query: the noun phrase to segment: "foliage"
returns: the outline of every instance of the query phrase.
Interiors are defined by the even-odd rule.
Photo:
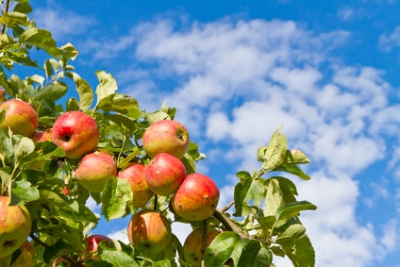
[[[0,194],[11,196],[11,205],[25,205],[31,214],[33,222],[30,237],[36,251],[34,266],[50,266],[57,258],[62,257],[74,266],[108,266],[170,266],[185,265],[180,241],[174,236],[171,242],[173,256],[162,255],[154,259],[144,258],[130,245],[114,239],[112,246],[101,245],[95,261],[86,251],[86,236],[98,223],[101,215],[109,221],[134,214],[141,209],[135,210],[132,205],[132,192],[128,182],[111,177],[102,193],[93,193],[81,187],[74,177],[74,171],[79,164],[79,160],[69,160],[64,157],[64,151],[51,142],[35,143],[29,138],[0,130],[0,175],[1,179]],[[162,105],[159,111],[143,112],[135,98],[117,92],[118,84],[110,73],[99,71],[95,73],[99,82],[95,90],[75,72],[70,62],[77,57],[78,52],[70,42],[59,47],[49,31],[38,28],[28,15],[32,10],[28,0],[16,0],[12,5],[6,4],[5,8],[13,7],[12,11],[6,10],[0,18],[3,27],[0,37],[0,86],[6,91],[6,99],[20,99],[31,104],[39,115],[38,131],[49,131],[58,116],[67,111],[79,110],[91,115],[100,127],[100,140],[97,149],[114,155],[119,170],[134,162],[148,163],[150,159],[141,147],[141,139],[146,128],[155,121],[162,119],[174,119],[176,110]],[[231,204],[224,208],[215,210],[214,216],[203,222],[224,231],[204,251],[204,266],[271,266],[274,256],[288,257],[296,267],[315,266],[314,250],[299,217],[301,211],[317,209],[314,205],[306,201],[298,201],[296,186],[292,180],[280,175],[287,173],[305,180],[311,179],[297,165],[310,162],[302,151],[288,149],[286,136],[277,129],[268,144],[257,151],[257,158],[261,166],[258,172],[239,171],[236,175],[238,179]],[[160,197],[154,196],[145,207],[162,211],[169,220],[192,224],[193,228],[198,227],[200,223],[188,222],[174,215],[169,208],[170,197]],[[196,171],[196,163],[206,157],[192,141],[183,161],[189,173]],[[40,74],[34,74],[23,79],[14,73],[16,65],[29,68]],[[95,214],[85,205],[90,196],[102,206],[101,214]],[[49,58],[42,64],[31,58],[31,50],[44,51]],[[65,104],[60,101],[75,86],[77,98],[68,98]],[[0,123],[4,118],[4,110],[0,114]],[[64,194],[64,188],[68,189],[69,195]]]

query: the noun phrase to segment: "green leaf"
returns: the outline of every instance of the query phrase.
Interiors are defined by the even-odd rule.
[[[283,198],[279,183],[276,179],[270,179],[266,182],[268,182],[266,197],[266,205],[264,211],[264,216],[271,216],[275,215],[279,207],[280,207],[285,204],[283,200]]]
[[[167,106],[166,105],[166,101],[164,102],[163,103],[161,107],[161,111],[166,112],[164,113],[168,114],[171,119],[175,119],[174,118],[176,114],[176,110],[177,112],[176,108],[171,108]]]
[[[14,146],[14,155],[16,162],[21,162],[21,161],[35,150],[35,146],[33,142],[30,138],[24,137],[22,137]]]
[[[52,259],[53,260],[63,255],[67,255],[74,250],[72,245],[61,240],[58,240],[56,243],[45,248],[45,250],[43,254],[43,259],[46,263],[50,263]]]
[[[103,192],[101,198],[102,204],[102,212],[106,219],[109,221],[113,219],[123,217],[129,214],[133,196],[131,187],[128,181],[124,179],[114,178],[109,178],[106,184]]]
[[[284,163],[289,164],[306,164],[310,163],[310,161],[309,159],[302,151],[298,150],[288,150],[287,149],[285,158]]]
[[[66,86],[59,84],[52,84],[44,87],[35,94],[34,99],[38,100],[39,101],[43,99],[49,99],[53,101],[56,101],[62,97],[66,94],[68,89]]]
[[[254,262],[253,267],[270,267],[272,263],[273,257],[272,252],[264,246],[262,246],[257,255]]]
[[[170,260],[166,259],[163,260],[155,262],[153,266],[156,267],[171,267],[171,264]]]
[[[31,27],[19,35],[19,40],[18,38],[19,43],[24,44],[29,44],[38,48],[42,48],[45,51],[50,55],[56,58],[60,58],[62,54],[62,51],[56,46],[56,42],[55,41],[52,37],[52,35],[49,31],[41,29],[39,29],[35,27]]]
[[[6,162],[8,162],[12,159],[14,151],[14,149],[10,139],[4,132],[4,131],[0,129],[0,153]],[[6,112],[3,110],[0,111],[1,115],[2,114]]]
[[[250,178],[240,181],[242,182],[237,183],[234,189],[234,198],[236,211],[233,215],[238,217],[247,215],[250,211],[251,206],[258,208],[261,204],[264,199],[265,195],[265,190],[263,184],[259,180],[255,180],[250,177]],[[248,203],[251,201],[253,203]]]
[[[222,266],[231,256],[234,250],[236,245],[241,238],[237,233],[227,231],[220,234],[215,238],[207,248],[205,254],[205,258],[204,260],[205,266],[216,266],[214,267]]]
[[[274,171],[285,172],[290,173],[299,177],[300,178],[301,178],[304,180],[310,180],[311,178],[300,169],[297,165],[293,164],[288,164],[282,163],[281,165],[274,169]]]
[[[276,176],[268,179],[267,182],[272,181],[270,180],[274,179],[279,183],[279,187],[281,191],[283,198],[284,202],[286,203],[295,202],[296,200],[295,196],[297,196],[298,195],[296,186],[295,185],[290,179],[284,177]]]
[[[276,243],[277,243],[283,246],[291,247],[293,244],[295,239],[305,234],[306,230],[306,229],[302,224],[298,223],[294,224],[292,224],[288,226],[288,227],[283,233],[279,234],[277,238],[276,239]]]
[[[35,200],[39,199],[39,192],[37,188],[33,187],[31,187],[31,183],[30,182],[21,180],[22,181],[19,181],[13,182],[12,187],[12,205],[21,205],[25,204],[25,202],[35,201]]]
[[[71,111],[75,110],[78,111],[80,110],[79,101],[77,99],[73,98],[69,98],[67,101],[66,105],[66,109],[67,111]]]
[[[14,8],[14,12],[18,12],[26,14],[30,13],[32,11],[32,7],[27,3],[18,3]]]
[[[282,164],[285,158],[287,146],[287,140],[285,134],[279,132],[281,128],[280,126],[274,133],[265,152],[264,157],[265,161],[263,165],[262,164],[262,169],[267,170],[272,170]]]
[[[240,171],[235,175],[241,180],[243,180],[252,179],[251,175],[249,175],[251,174],[245,171]]]
[[[111,121],[118,125],[121,129],[125,129],[124,128],[128,129],[128,133],[131,134],[133,134],[136,129],[135,123],[129,118],[123,115],[119,114],[107,114],[109,115],[105,115],[104,118],[107,121]]]
[[[97,105],[96,108],[102,110],[106,112],[112,112],[112,111],[121,113],[130,118],[131,119],[135,120],[139,118],[142,114],[139,108],[139,106],[137,100],[127,95],[119,94],[110,94],[102,99]]]
[[[82,79],[79,75],[73,72],[67,72],[66,75],[71,78],[74,82],[76,86],[76,89],[79,95],[80,101],[80,102],[79,106],[80,110],[85,111],[89,109],[92,104],[94,97],[93,91],[92,89],[86,80]]]
[[[109,96],[115,94],[115,92],[118,88],[117,83],[113,76],[111,74],[107,73],[104,71],[98,71],[97,70],[96,75],[100,83],[97,87],[96,89],[97,101],[97,106],[100,102],[100,101]]]
[[[102,250],[101,254],[101,258],[105,261],[111,263],[113,267],[114,266],[127,267],[125,266],[139,267],[139,264],[130,256],[121,251]]]
[[[78,52],[74,46],[70,43],[68,43],[64,45],[59,48],[63,51],[63,56],[68,58],[72,60],[76,60],[75,59],[79,53]],[[64,61],[66,61],[65,59]]]
[[[16,11],[12,12],[8,12],[0,16],[0,23],[4,24],[10,28],[14,28],[18,26],[18,25],[27,26],[31,23],[29,22],[28,21],[28,17],[26,14]]]
[[[181,160],[185,167],[186,171],[186,175],[197,172],[196,171],[196,164],[194,160],[190,155],[186,153],[182,159]]]
[[[171,119],[169,115],[163,111],[154,111],[156,112],[146,113],[145,116],[146,118],[149,123],[150,124],[151,124],[157,121],[162,120],[169,120]]]
[[[255,262],[257,258],[258,253],[261,248],[261,246],[260,242],[253,240],[252,240],[241,250],[240,257],[237,266],[249,267],[253,267]],[[268,265],[263,265],[266,266]]]
[[[263,146],[259,148],[258,147],[257,154],[257,160],[263,162],[265,161],[265,154],[268,148],[268,146]]]
[[[7,188],[7,195],[11,195],[11,187],[12,183],[11,172],[10,168],[8,166],[0,168],[0,176],[2,183],[2,189],[3,191],[6,186]]]
[[[299,215],[300,211],[307,210],[315,210],[318,208],[314,205],[307,201],[301,201],[297,202],[294,202],[286,204],[278,208],[276,215],[277,222],[275,227],[279,227],[283,225],[290,219],[294,217]]]

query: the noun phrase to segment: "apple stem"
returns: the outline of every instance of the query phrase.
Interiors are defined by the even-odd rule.
[[[155,194],[154,203],[154,209],[156,212],[157,208],[158,196],[159,195]]]
[[[202,253],[201,267],[204,267],[205,265],[204,259],[205,257],[205,253],[207,245],[207,219],[203,221],[203,228],[202,245],[201,253]]]

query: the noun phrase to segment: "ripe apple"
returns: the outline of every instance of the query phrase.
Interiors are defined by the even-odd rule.
[[[36,132],[30,137],[34,143],[42,142],[46,142],[46,141],[50,142],[52,141],[51,136],[51,134],[47,131],[40,131]]]
[[[177,215],[189,221],[202,221],[212,216],[218,204],[220,193],[218,187],[212,179],[205,175],[197,173],[193,173],[188,175],[171,199],[172,208]]]
[[[26,207],[21,205],[17,206],[9,206],[10,200],[9,196],[0,196],[0,257],[5,257],[11,254],[20,247],[25,241],[29,235],[31,228],[31,217]]]
[[[94,150],[99,142],[99,130],[96,121],[91,116],[79,111],[69,111],[58,117],[53,126],[52,135],[52,141],[64,150],[67,158],[76,159],[80,159],[84,155]]]
[[[202,258],[202,251],[201,253],[203,242],[203,226],[192,231],[187,237],[184,243],[183,248],[184,260],[189,263],[190,263],[192,267],[200,267]],[[206,245],[207,248],[214,239],[220,232],[216,229],[210,226],[207,226]]]
[[[153,197],[154,193],[149,187],[146,182],[144,178],[144,174],[145,166],[141,164],[137,163],[130,163],[125,169],[121,170],[118,174],[118,178],[125,179],[130,183],[132,189],[133,195],[133,208],[139,208],[145,206],[148,201]]]
[[[5,91],[2,89],[0,89],[0,103],[4,101],[5,97]]]
[[[147,210],[143,210],[131,216],[132,218],[129,223],[127,231],[128,231],[128,238],[133,247],[145,257],[154,258],[160,253],[164,251],[170,243],[172,236],[171,228],[171,224],[169,220],[163,215],[157,211]]]
[[[32,267],[34,263],[33,264],[34,258],[34,249],[31,243],[27,240],[25,240],[25,241],[19,249],[20,251],[20,255],[16,258],[14,262],[11,263],[11,265],[7,265],[7,266],[14,267]],[[12,256],[12,253],[11,255],[8,256]]]
[[[87,254],[88,253],[92,252],[96,252],[98,249],[99,244],[103,241],[107,241],[109,244],[113,241],[111,239],[106,236],[97,234],[96,235],[92,235],[87,237],[86,240],[88,245],[86,249]]]
[[[110,177],[115,177],[117,173],[117,168],[116,163],[111,155],[107,153],[97,151],[92,153],[86,154],[82,159],[80,165],[75,172],[75,176],[77,179],[78,183],[88,190],[94,192],[101,192],[104,188],[107,181]]]
[[[165,153],[160,153],[155,156],[145,168],[144,173],[144,178],[150,189],[156,194],[164,196],[168,196],[175,192],[185,179],[186,175],[186,170],[184,165],[181,160],[172,155]]]
[[[148,127],[145,132],[143,136],[142,142],[143,148],[146,152],[151,159],[160,153],[167,153],[173,155],[179,159],[183,157],[187,151],[189,143],[189,135],[187,129],[180,123],[176,121],[172,120],[161,120],[155,122]]]
[[[21,100],[14,99],[3,102],[0,106],[0,110],[6,110],[5,118],[1,125],[1,127],[6,134],[10,128],[13,133],[22,135],[26,137],[30,137],[35,131],[38,125],[38,115],[34,108],[28,103]]]

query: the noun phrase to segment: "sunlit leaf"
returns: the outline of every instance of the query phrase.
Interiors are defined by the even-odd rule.
[[[259,180],[255,180],[251,178],[243,180],[235,185],[234,192],[234,196],[236,212],[235,211],[234,216],[243,216],[247,215],[250,211],[250,206],[256,207],[260,206],[265,196],[265,190],[263,184]]]
[[[128,181],[124,179],[114,178],[109,178],[106,184],[103,192],[101,198],[102,204],[102,212],[107,220],[109,221],[113,219],[123,217],[129,214],[133,196],[131,186]]]
[[[300,211],[307,210],[316,210],[317,208],[315,205],[307,201],[300,201],[298,202],[294,202],[286,204],[282,206],[277,209],[276,216],[277,220],[276,227],[278,227],[284,224],[290,219],[295,216],[299,215]]]
[[[74,82],[79,95],[80,101],[80,102],[79,106],[82,111],[87,111],[85,110],[89,109],[92,104],[94,97],[94,95],[92,89],[88,83],[77,74],[73,72],[68,72],[66,75],[71,78]]]
[[[13,182],[12,187],[12,205],[18,205],[25,204],[25,202],[34,201],[38,199],[39,197],[39,192],[36,187],[32,187],[30,182],[21,180],[22,181],[19,181]]]
[[[39,91],[35,94],[34,98],[39,101],[43,99],[49,99],[53,101],[56,101],[62,97],[67,93],[68,88],[63,85],[59,84],[52,84],[44,87]]]
[[[118,88],[117,83],[113,76],[111,74],[107,73],[104,71],[98,71],[97,70],[96,75],[100,83],[99,84],[96,89],[97,101],[97,105],[102,100],[107,97],[114,94],[115,92]]]
[[[224,262],[228,260],[231,256],[237,243],[241,238],[237,233],[231,232],[223,232],[216,237],[207,248],[205,253],[204,260],[205,266],[222,266]]]
[[[265,152],[264,157],[265,161],[263,165],[262,164],[262,169],[267,170],[272,170],[279,166],[281,164],[282,164],[285,158],[287,146],[287,140],[285,134],[279,132],[281,128],[280,126],[274,133]]]

